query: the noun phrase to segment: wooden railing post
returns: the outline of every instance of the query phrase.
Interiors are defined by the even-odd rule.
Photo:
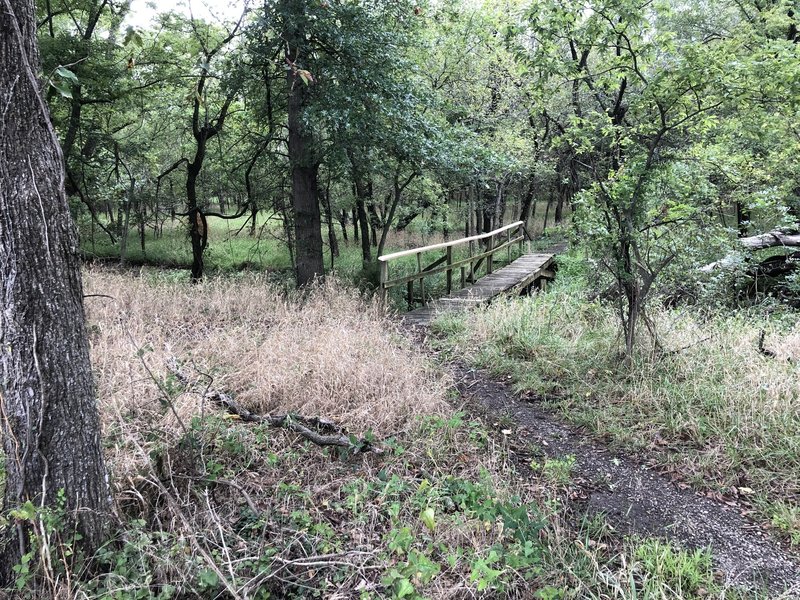
[[[386,284],[388,280],[388,261],[383,261],[379,260],[380,270],[380,300],[382,305],[386,304],[387,295],[387,291]]]
[[[452,291],[452,246],[448,246],[446,249],[446,264],[448,268],[446,272],[446,294],[450,294]]]
[[[486,260],[486,271],[487,275],[493,273],[493,251],[495,247],[495,235],[491,235],[488,239],[489,240],[488,245],[487,252],[490,252]]]
[[[420,275],[420,282],[421,302],[423,306],[426,306],[425,289],[424,280],[424,276],[421,261],[421,252],[416,252],[417,260],[418,272]]]

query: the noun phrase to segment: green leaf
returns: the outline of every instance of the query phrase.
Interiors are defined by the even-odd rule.
[[[73,97],[72,92],[70,87],[67,83],[62,81],[58,83],[51,81],[51,85],[58,91],[61,96],[65,98],[72,99]]]
[[[399,599],[408,596],[415,594],[415,589],[411,582],[406,578],[395,579],[393,586],[394,596]]]
[[[218,576],[215,571],[209,568],[204,568],[199,573],[199,580],[202,587],[209,588],[214,588],[219,584],[219,580]]]
[[[68,80],[74,84],[79,86],[79,80],[76,74],[70,70],[62,66],[60,66],[55,69],[56,74],[64,79]]]
[[[430,531],[434,531],[436,525],[435,516],[435,512],[433,508],[429,507],[420,513],[420,519]]]
[[[37,514],[37,509],[29,499],[23,505],[16,509],[9,511],[10,516],[15,519],[25,521],[33,521]]]
[[[139,47],[143,47],[143,39],[140,33],[132,27],[129,26],[126,31],[126,34],[123,41],[123,46],[126,46],[132,43]]]

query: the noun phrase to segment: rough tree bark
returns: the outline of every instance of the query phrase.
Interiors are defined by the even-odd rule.
[[[287,72],[288,114],[288,151],[291,167],[292,195],[296,251],[296,280],[299,287],[311,282],[317,277],[324,275],[323,249],[318,183],[318,162],[314,154],[314,141],[311,132],[300,122],[308,99],[309,73],[298,68],[301,51],[307,44],[301,18],[296,21],[288,21],[283,36],[287,47],[285,59],[290,68]],[[304,3],[296,0],[286,0],[286,15],[304,15]]]
[[[56,506],[60,489],[66,501],[67,523],[83,536],[79,544],[90,554],[104,541],[107,530],[110,498],[101,448],[99,418],[95,400],[84,316],[77,233],[69,211],[64,189],[64,168],[61,151],[40,92],[38,52],[33,0],[0,0],[0,123],[0,348],[0,408],[6,471],[4,506],[6,511],[30,501],[35,505]],[[8,525],[0,544],[0,582],[9,582],[13,565],[18,563],[21,555],[31,551],[31,523],[18,521]]]

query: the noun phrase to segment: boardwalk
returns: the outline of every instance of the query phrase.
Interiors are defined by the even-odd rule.
[[[500,295],[517,295],[533,285],[546,286],[545,282],[553,277],[554,254],[526,254],[506,266],[483,277],[471,286],[457,291],[403,315],[403,320],[410,325],[419,326],[426,326],[441,312],[453,310],[464,310],[477,306],[487,304]]]

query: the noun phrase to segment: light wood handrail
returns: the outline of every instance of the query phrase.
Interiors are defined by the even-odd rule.
[[[531,240],[523,221],[517,221],[493,231],[456,240],[393,253],[378,257],[380,269],[380,298],[385,302],[389,289],[406,283],[408,287],[408,302],[410,308],[414,301],[413,294],[414,282],[419,280],[423,306],[426,302],[424,278],[441,273],[446,273],[446,294],[452,291],[453,282],[452,271],[460,268],[460,280],[462,289],[467,280],[474,284],[476,273],[485,258],[486,274],[492,273],[494,253],[507,248],[510,254],[510,246],[518,242],[521,250],[525,239]],[[393,279],[389,279],[389,261],[410,256],[416,256],[416,272],[411,274]],[[445,255],[423,269],[421,258],[423,253],[445,249]],[[465,259],[453,260],[453,247],[469,243],[469,256]],[[483,252],[474,255],[472,242],[489,239]],[[507,231],[505,241],[496,246],[497,236]],[[469,274],[467,277],[465,269],[469,264]],[[444,262],[447,264],[442,267],[437,267]],[[518,230],[512,237],[512,230]]]
[[[441,249],[487,238],[498,234],[505,231],[525,224],[521,221],[517,221],[496,230],[486,233],[456,240],[403,251],[396,252],[391,254],[381,256],[377,259],[382,262],[386,262],[394,259],[434,250]]]

